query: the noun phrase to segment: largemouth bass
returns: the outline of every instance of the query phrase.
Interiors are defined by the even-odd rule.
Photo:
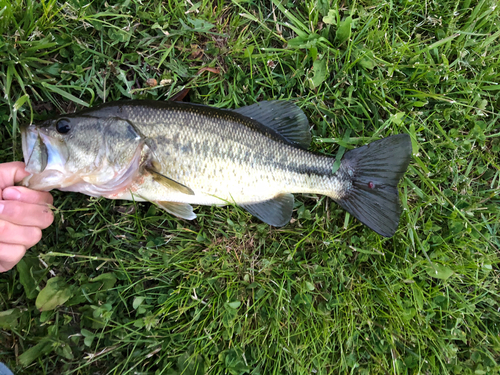
[[[189,220],[197,218],[191,205],[216,205],[237,204],[266,223],[279,227],[288,223],[292,216],[294,200],[292,193],[312,193],[325,195],[331,198],[360,221],[383,236],[392,236],[397,228],[401,212],[397,185],[407,169],[412,153],[410,137],[405,134],[395,135],[346,152],[336,173],[331,173],[335,158],[307,152],[311,139],[308,120],[300,108],[291,102],[281,101],[262,102],[234,110],[225,110],[191,103],[134,100],[105,104],[73,114],[69,114],[24,128],[22,132],[24,158],[29,175],[22,184],[38,191],[56,189],[83,193],[95,197],[153,202],[171,214]]]

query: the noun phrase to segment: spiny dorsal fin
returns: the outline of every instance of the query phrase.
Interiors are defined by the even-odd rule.
[[[286,225],[290,220],[292,216],[294,197],[292,194],[280,194],[274,198],[263,202],[244,204],[240,204],[238,205],[267,224],[279,227]]]
[[[173,189],[185,194],[190,195],[195,195],[192,189],[178,182],[167,177],[162,174],[153,166],[145,166],[145,169],[152,175],[154,180],[159,183],[171,189]]]
[[[276,100],[272,101],[266,101],[239,108],[233,111],[250,118],[269,128],[277,132],[289,142],[306,150],[310,145],[311,141],[311,135],[309,129],[309,123],[306,116],[298,106],[291,102],[285,101]]]
[[[156,201],[155,204],[164,210],[173,215],[180,218],[188,220],[194,220],[197,216],[193,211],[193,207],[189,204],[185,203],[169,202]]]

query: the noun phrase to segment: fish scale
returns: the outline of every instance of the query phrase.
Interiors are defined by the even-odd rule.
[[[148,145],[162,167],[161,172],[173,179],[193,189],[199,197],[187,197],[183,195],[168,196],[169,201],[199,204],[220,204],[226,202],[244,203],[259,201],[287,192],[324,194],[332,191],[341,192],[341,182],[338,176],[332,176],[331,171],[335,159],[316,155],[283,142],[278,142],[270,136],[256,131],[250,126],[241,126],[236,120],[233,111],[210,117],[204,111],[197,108],[185,110],[179,109],[150,108],[137,110],[134,105],[123,105],[120,114],[134,124],[144,136],[153,140]],[[150,186],[137,191],[142,197],[154,201],[166,198],[165,193],[160,185],[152,191]]]

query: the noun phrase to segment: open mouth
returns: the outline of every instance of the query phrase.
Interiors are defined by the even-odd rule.
[[[23,152],[26,165],[25,169],[31,173],[40,173],[44,171],[47,166],[48,162],[49,154],[47,148],[40,135],[38,131],[34,130],[27,129],[23,134],[22,140],[23,144]]]
[[[22,130],[22,141],[23,155],[25,162],[25,170],[31,174],[24,178],[21,185],[37,190],[47,191],[52,189],[61,187],[65,180],[66,171],[65,166],[68,159],[68,151],[60,141],[53,139],[34,125],[30,125]]]
[[[29,126],[22,131],[22,142],[23,154],[26,165],[25,170],[32,174],[38,174],[50,169],[50,170],[63,171],[65,170],[65,165],[69,157],[67,148],[58,140],[56,140],[44,133],[43,129],[40,129],[34,126]]]

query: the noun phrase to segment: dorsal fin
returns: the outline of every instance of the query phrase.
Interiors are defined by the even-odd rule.
[[[303,112],[298,106],[291,102],[285,101],[276,100],[272,101],[266,101],[239,108],[233,111],[248,117],[273,130],[282,136],[288,142],[306,150],[310,146],[311,140],[311,135],[309,129],[309,123],[307,118]]]

